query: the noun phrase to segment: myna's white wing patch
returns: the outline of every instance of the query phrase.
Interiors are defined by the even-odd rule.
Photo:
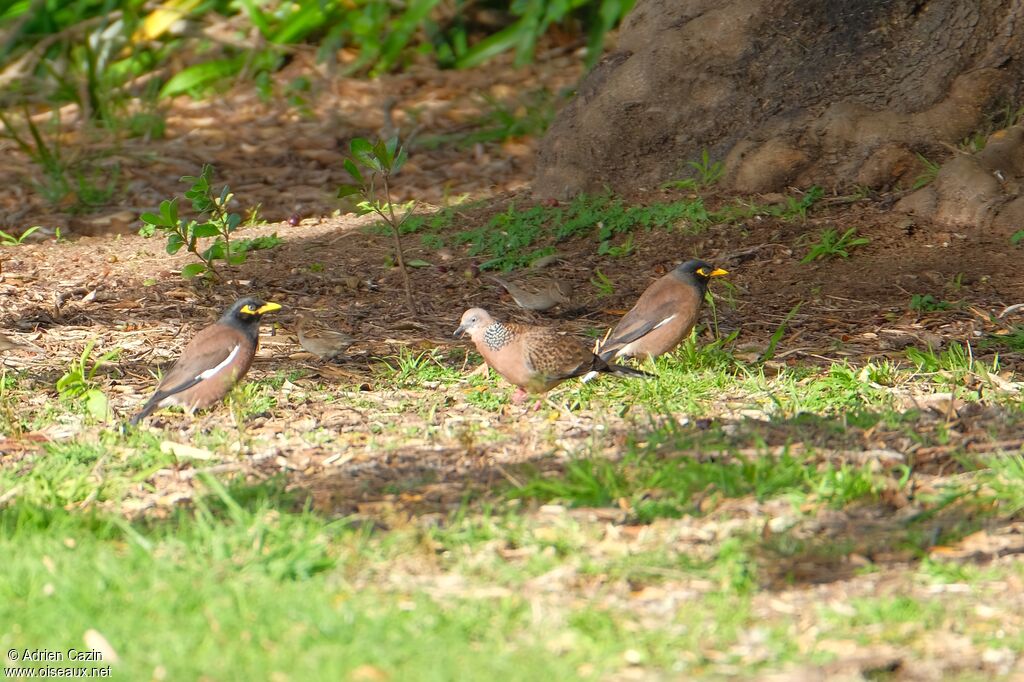
[[[214,376],[229,365],[239,353],[240,349],[240,345],[236,344],[226,358],[215,366],[200,373],[195,377],[197,381],[205,380]]]

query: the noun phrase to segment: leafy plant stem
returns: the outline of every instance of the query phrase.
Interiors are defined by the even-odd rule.
[[[389,217],[382,216],[390,225],[395,245],[397,263],[401,273],[407,306],[411,314],[415,315],[417,311],[413,297],[411,283],[406,266],[400,236],[400,223],[396,217],[390,193],[390,186],[388,180],[388,174],[384,173],[382,179]]]

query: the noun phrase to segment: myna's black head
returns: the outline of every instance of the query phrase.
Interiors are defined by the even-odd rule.
[[[248,297],[237,300],[221,317],[221,322],[244,328],[257,328],[263,315],[281,309],[280,305],[276,303],[265,302],[254,297]]]
[[[704,261],[694,259],[686,262],[675,268],[674,273],[682,279],[691,281],[703,287],[706,287],[711,278],[727,275],[728,271],[714,266]]]

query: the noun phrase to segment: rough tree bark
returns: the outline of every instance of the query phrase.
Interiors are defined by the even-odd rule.
[[[686,161],[698,159],[704,149],[725,165],[724,187],[743,192],[764,192],[815,184],[839,190],[858,185],[879,189],[909,188],[925,169],[917,154],[933,159],[953,156],[930,186],[903,199],[902,208],[952,223],[1024,219],[1024,196],[1016,198],[1024,177],[1024,130],[1014,125],[1024,102],[1024,0],[640,0],[620,31],[617,47],[582,81],[575,99],[558,115],[541,148],[535,190],[541,195],[562,196],[608,187],[635,189],[686,176]],[[977,155],[956,148],[966,137],[997,131]]]

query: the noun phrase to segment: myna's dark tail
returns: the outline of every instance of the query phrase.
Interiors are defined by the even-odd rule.
[[[155,398],[158,396],[154,396],[154,398],[150,399],[139,412],[132,417],[129,422],[130,426],[137,426],[139,422],[148,416],[158,408],[158,402]]]
[[[613,364],[609,363],[604,371],[619,376],[647,378],[654,378],[658,375],[652,373],[630,367],[625,365]]]

